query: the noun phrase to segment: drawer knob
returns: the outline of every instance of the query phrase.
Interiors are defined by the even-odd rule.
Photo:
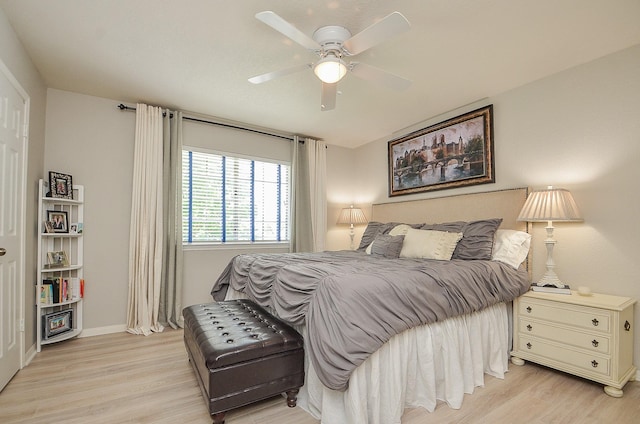
[[[591,363],[591,364],[593,368],[597,368],[598,366],[598,362],[596,360],[592,360]]]
[[[529,341],[526,345],[528,349],[531,349],[532,347],[532,345]]]
[[[630,331],[631,326],[628,320],[626,320],[624,326],[625,331]]]
[[[532,309],[529,305],[526,309],[527,312],[530,313],[531,313]]]
[[[526,328],[527,328],[528,331],[532,331],[532,327],[533,328],[529,323]]]
[[[599,343],[595,338],[592,342],[593,347],[598,347]]]
[[[597,326],[599,325],[599,321],[595,318],[591,320],[593,321],[592,322],[593,326]]]

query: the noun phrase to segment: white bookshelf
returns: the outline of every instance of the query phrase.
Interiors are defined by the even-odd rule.
[[[40,180],[38,197],[39,201],[38,216],[38,267],[36,284],[37,328],[37,351],[40,352],[43,345],[64,341],[79,335],[83,328],[83,299],[79,282],[83,279],[84,187],[73,184],[73,199],[46,197],[49,190],[47,181]],[[66,232],[47,232],[45,223],[51,215],[51,211],[55,215],[66,214],[67,218]],[[49,252],[65,252],[68,262],[63,265],[51,266]],[[54,298],[47,282],[53,282],[67,287],[66,295],[56,286],[58,293]],[[72,232],[75,224],[81,228],[75,227],[76,233]],[[54,328],[57,324],[64,324],[58,328]],[[45,318],[50,317],[49,323]],[[64,231],[59,229],[53,231]]]

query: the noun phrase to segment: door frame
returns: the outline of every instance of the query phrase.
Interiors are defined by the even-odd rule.
[[[19,344],[20,354],[20,369],[24,368],[26,359],[25,358],[25,297],[26,275],[26,217],[27,219],[26,211],[28,168],[29,129],[30,119],[30,96],[13,74],[0,57],[0,71],[3,75],[17,91],[24,101],[24,115],[22,143],[22,186],[19,187],[20,193],[19,203],[20,213],[23,218],[19,230],[18,228],[21,246],[21,250],[19,254],[20,266],[18,270],[19,291],[18,296],[19,326],[20,340]]]

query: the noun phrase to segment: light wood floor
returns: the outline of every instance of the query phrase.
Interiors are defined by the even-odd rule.
[[[0,394],[0,424],[18,423],[115,424],[119,423],[188,424],[212,423],[184,349],[182,331],[170,330],[149,337],[129,335],[125,333],[77,339],[45,347],[29,366],[19,372]],[[527,363],[524,367],[512,366],[504,381],[486,376],[485,386],[466,396],[461,410],[454,410],[441,403],[432,414],[422,409],[408,409],[403,415],[402,424],[444,423],[563,423],[611,423],[620,424],[640,422],[640,382],[627,383],[623,399],[616,399],[605,395],[601,385]],[[281,396],[228,413],[226,424],[319,424],[301,408],[288,408]]]

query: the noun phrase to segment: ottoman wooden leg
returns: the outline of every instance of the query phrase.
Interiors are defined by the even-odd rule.
[[[225,420],[224,421],[225,413],[226,412],[222,412],[220,413],[216,413],[212,415],[213,420],[213,424],[224,424]]]
[[[286,392],[287,396],[287,405],[290,407],[295,407],[297,402],[297,395],[299,391],[298,389],[294,389]]]

